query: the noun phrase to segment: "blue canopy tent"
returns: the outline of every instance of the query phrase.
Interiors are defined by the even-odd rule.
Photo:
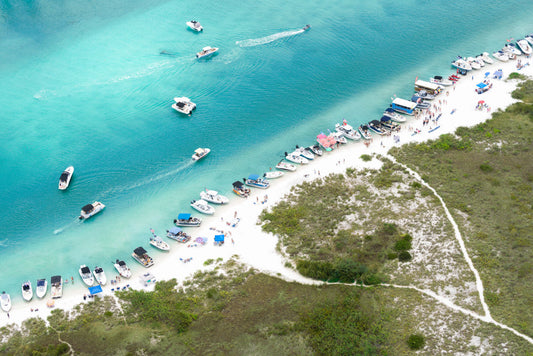
[[[218,235],[215,235],[214,239],[215,245],[222,245],[224,242],[224,235],[220,235],[222,234]]]
[[[180,213],[178,216],[178,220],[188,220],[191,216],[191,214],[187,213]]]
[[[99,285],[91,287],[88,288],[91,295],[94,295],[102,292],[102,287]]]
[[[497,79],[501,79],[503,76],[503,71],[500,69],[496,71],[493,74],[493,78]]]

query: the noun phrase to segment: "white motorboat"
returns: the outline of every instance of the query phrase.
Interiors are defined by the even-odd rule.
[[[483,59],[482,55],[479,55],[474,58],[474,60],[482,67],[486,66],[485,65],[485,63]]]
[[[152,266],[154,263],[153,259],[148,255],[146,250],[142,247],[139,247],[133,250],[135,251],[132,253],[132,257],[143,266],[147,268]]]
[[[391,108],[387,108],[384,112],[383,115],[388,117],[392,120],[396,122],[401,123],[406,122],[406,118]],[[361,128],[360,126],[359,131],[361,134]]]
[[[347,121],[344,121],[342,125],[338,123],[335,126],[336,131],[341,134],[346,138],[352,140],[359,140],[361,139],[361,135],[350,125],[345,122]]]
[[[523,53],[527,55],[531,55],[532,53],[532,48],[526,39],[522,39],[518,41],[517,40],[517,45]]]
[[[83,207],[82,206],[81,212],[79,218],[80,220],[84,220],[89,218],[95,215],[101,211],[105,208],[105,205],[97,201],[96,201],[91,204],[88,204]]]
[[[42,299],[46,294],[47,292],[47,280],[45,279],[39,279],[38,281],[37,279],[36,290],[35,292],[37,297]]]
[[[360,126],[359,126],[358,130],[362,136],[365,140],[371,140],[372,138],[370,131],[370,127],[369,129],[368,125],[362,125]]]
[[[4,290],[0,296],[0,305],[3,311],[4,310],[5,312],[9,312],[11,308],[11,301],[10,294],[9,296]]]
[[[61,298],[62,296],[62,280],[61,276],[57,275],[59,276],[52,276],[51,279],[51,297],[54,299]]]
[[[178,227],[173,227],[169,230],[167,230],[167,237],[181,243],[187,243],[191,238],[191,236],[182,231],[182,229]]]
[[[432,78],[430,78],[430,82],[436,84],[443,86],[449,86],[453,85],[453,82],[440,76],[435,76]]]
[[[298,152],[300,156],[308,160],[314,160],[314,158],[315,156],[313,152],[303,147],[299,147],[297,144],[294,152],[293,150],[293,154],[298,154]]]
[[[329,136],[334,138],[335,140],[338,144],[347,144],[347,141],[343,134],[338,132],[330,132]]]
[[[235,181],[232,185],[233,189],[231,190],[240,197],[245,198],[246,198],[250,195],[251,191],[250,189],[245,187],[243,182],[239,181]]]
[[[95,279],[97,283],[101,285],[105,285],[107,282],[106,274],[105,273],[103,269],[103,268],[96,266],[93,271],[93,274]]]
[[[186,24],[188,27],[190,29],[194,31],[199,32],[203,31],[203,28],[199,22],[195,20],[191,20],[191,21],[186,22]]]
[[[468,57],[466,60],[466,62],[473,68],[471,69],[477,70],[481,68],[480,64],[472,57]]]
[[[152,228],[152,235],[149,242],[150,244],[151,245],[156,248],[163,251],[168,251],[170,250],[170,246],[157,235],[154,232]]]
[[[58,190],[63,190],[67,189],[69,185],[74,171],[74,167],[69,165],[61,175],[59,179]]]
[[[175,103],[173,105],[172,103],[172,108],[179,112],[187,115],[191,115],[192,111],[196,109],[196,104],[191,101],[188,97],[175,97],[174,99]]]
[[[287,171],[292,171],[290,172],[296,171],[297,167],[294,165],[285,161],[281,160],[276,166],[277,169],[279,169]]]
[[[507,53],[511,53],[517,56],[522,55],[522,52],[512,43],[507,43],[502,49],[503,51]]]
[[[24,300],[29,301],[33,298],[33,291],[32,286],[30,281],[25,281],[22,285],[21,290],[22,288],[22,296]]]
[[[533,34],[528,34],[530,35],[526,35],[524,39],[528,42],[529,42],[529,44],[533,46]]]
[[[452,61],[452,66],[464,71],[468,71],[472,70],[472,68],[469,63],[465,61],[462,57],[458,56],[456,60],[454,61]]]
[[[196,54],[196,58],[198,58],[199,59],[208,57],[214,54],[218,51],[218,49],[220,48],[207,46],[208,47],[204,47],[201,51]]]
[[[323,155],[323,151],[321,150],[319,145],[311,145],[313,146],[309,146],[305,148],[310,151],[314,154],[318,156],[322,156]]]
[[[509,59],[509,58],[508,54],[500,50],[501,51],[497,51],[493,52],[493,56],[498,60],[504,62],[508,61]]]
[[[488,64],[493,64],[494,62],[492,58],[490,58],[490,56],[488,52],[483,52],[481,55],[484,62]]]
[[[203,214],[211,215],[215,213],[215,208],[209,205],[206,200],[201,199],[199,200],[192,200],[190,206],[191,204],[191,207]]]
[[[90,270],[86,265],[80,265],[79,272],[80,276],[85,284],[90,287],[91,286],[94,284],[94,279]]]
[[[280,177],[284,175],[284,173],[280,171],[270,171],[263,174],[263,177],[267,179],[275,179]]]
[[[114,264],[113,264],[115,268],[121,277],[128,278],[130,278],[132,273],[131,274],[131,270],[129,269],[124,261],[117,259],[116,260]]]
[[[197,161],[204,157],[211,152],[209,148],[199,148],[195,150],[193,156],[192,154],[192,159],[193,161]]]
[[[205,191],[201,191],[200,194],[201,199],[202,199],[208,202],[216,204],[227,204],[230,200],[225,196],[218,194],[218,192],[213,190],[208,190],[206,189]]]
[[[307,164],[308,162],[308,160],[300,155],[298,151],[298,153],[293,153],[295,152],[288,154],[290,153],[285,152],[285,159],[291,162],[299,164]]]
[[[412,98],[414,97],[417,98],[417,102],[418,100],[418,98],[429,101],[435,99],[435,95],[430,94],[426,91],[424,90],[420,90],[414,94]]]
[[[243,178],[243,182],[247,185],[253,187],[262,189],[266,189],[270,187],[270,182],[264,178],[256,174],[250,174],[248,178]]]
[[[187,213],[180,213],[177,218],[178,219],[174,219],[174,223],[176,226],[191,227],[199,227],[201,224],[202,220],[196,217],[192,217],[191,214]]]

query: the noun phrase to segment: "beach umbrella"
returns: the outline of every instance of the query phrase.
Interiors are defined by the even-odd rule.
[[[486,72],[485,75],[485,77],[488,77],[490,74],[490,72]]]
[[[484,104],[485,103],[484,100],[480,100],[479,102],[478,100],[478,104]]]
[[[95,295],[95,294],[103,292],[102,291],[102,289],[100,285],[95,286],[91,287],[88,288],[91,295]]]
[[[51,299],[52,300],[48,300],[47,303],[47,307],[51,308],[55,306],[55,301]]]

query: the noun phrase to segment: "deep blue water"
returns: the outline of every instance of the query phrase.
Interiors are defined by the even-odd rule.
[[[252,173],[263,173],[296,144],[311,145],[315,136],[345,118],[354,126],[375,118],[389,105],[391,95],[409,96],[415,76],[422,78],[451,71],[449,61],[457,55],[474,55],[499,48],[510,38],[532,32],[533,1],[496,1],[451,3],[447,1],[351,1],[321,2],[271,0],[249,3],[238,1],[98,1],[0,1],[0,164],[1,229],[0,272],[1,288],[17,296],[21,282],[57,274],[74,275],[81,263],[112,268],[109,262],[117,257],[126,259],[132,249],[146,242],[150,226],[162,233],[179,211],[190,212],[189,203],[205,186],[230,196],[231,182]],[[76,222],[81,206],[98,199],[108,205],[104,214],[82,224]],[[180,115],[170,108],[175,96],[189,96],[199,107],[190,118]],[[57,181],[62,169],[74,164],[75,175],[68,191],[57,191]],[[193,55],[206,45],[221,47],[218,56],[198,62]],[[197,147],[211,147],[211,156],[193,165],[189,157]],[[187,30],[184,23],[195,17],[206,29],[199,35]],[[309,32],[297,31],[306,24],[313,26]]]

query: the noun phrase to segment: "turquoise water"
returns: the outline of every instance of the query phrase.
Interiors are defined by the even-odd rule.
[[[188,204],[205,186],[231,196],[231,183],[251,173],[263,173],[296,144],[309,145],[318,132],[327,130],[345,117],[353,126],[379,117],[392,95],[409,96],[415,76],[422,78],[451,71],[449,61],[457,55],[474,55],[501,47],[507,38],[531,32],[532,1],[508,1],[504,7],[497,1],[451,3],[446,1],[358,1],[315,2],[267,0],[248,4],[236,1],[129,1],[126,7],[123,1],[0,1],[0,6],[0,134],[0,195],[3,208],[0,217],[0,288],[18,297],[20,282],[58,274],[75,277],[79,264],[100,265],[109,270],[115,257],[128,260],[133,248],[146,244],[151,227],[162,234],[178,212],[192,212]],[[76,220],[82,206],[98,199],[106,204],[106,212],[82,224]],[[188,96],[199,106],[191,118],[179,115],[170,106],[175,96]],[[75,175],[67,192],[57,190],[59,174],[69,165],[75,165]],[[221,47],[218,55],[208,60],[196,61],[193,55],[206,45]],[[193,165],[189,158],[196,147],[211,147],[210,157]],[[185,22],[194,18],[202,22],[205,33],[196,34],[186,29]],[[313,27],[308,32],[299,31],[306,23]]]

